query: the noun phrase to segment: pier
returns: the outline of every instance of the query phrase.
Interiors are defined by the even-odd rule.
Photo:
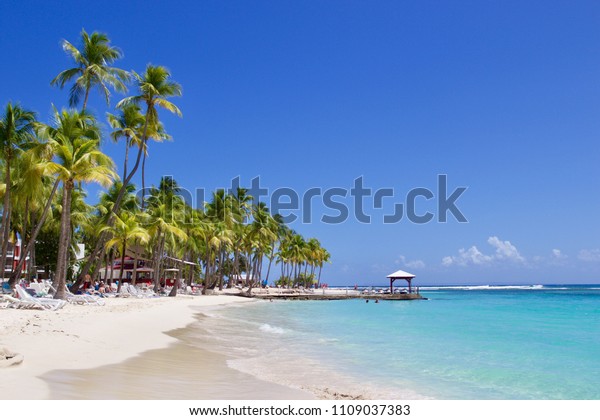
[[[419,293],[374,293],[368,292],[368,293],[347,289],[319,289],[310,292],[306,291],[300,291],[289,289],[274,289],[272,290],[258,289],[250,295],[243,293],[239,296],[267,300],[301,300],[324,301],[359,299],[364,300],[397,301],[420,300],[428,300]]]

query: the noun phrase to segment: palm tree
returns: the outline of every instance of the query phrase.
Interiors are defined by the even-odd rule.
[[[159,127],[158,108],[163,108],[181,117],[181,112],[173,103],[169,102],[167,98],[181,95],[181,88],[179,84],[170,80],[170,74],[168,70],[161,66],[148,65],[143,77],[133,71],[133,75],[137,82],[139,91],[138,95],[123,99],[117,105],[118,109],[133,103],[146,105],[146,114],[141,139],[135,164],[123,182],[124,187],[130,183],[139,166],[142,155],[146,150],[148,140],[154,132]],[[102,260],[105,249],[104,245],[105,237],[103,236],[97,241],[96,246],[88,258],[80,274],[78,284],[84,276],[88,274],[93,263],[98,260]],[[113,212],[117,212],[120,207],[126,189],[123,188],[116,199]],[[92,278],[96,278],[98,267],[94,271]],[[112,226],[112,218],[106,224]]]
[[[2,219],[0,231],[0,239],[2,242],[0,260],[0,270],[2,270],[2,277],[4,277],[5,261],[8,245],[10,229],[10,222],[11,208],[10,204],[11,182],[11,165],[12,161],[25,145],[33,140],[33,128],[35,120],[35,114],[9,102],[6,107],[5,111],[0,120],[0,149],[1,157],[4,162],[5,178],[5,188],[3,206]]]
[[[56,298],[64,298],[66,281],[67,267],[71,228],[71,210],[72,192],[77,182],[95,182],[105,186],[110,185],[116,176],[113,161],[99,150],[100,130],[94,118],[84,111],[64,110],[60,112],[55,109],[54,126],[45,126],[43,130],[44,137],[48,139],[48,145],[52,150],[56,159],[56,172],[63,186],[62,205],[58,254],[55,277]]]
[[[35,267],[35,245],[37,237],[45,223],[60,183],[59,179],[54,177],[55,165],[51,160],[51,155],[46,154],[50,151],[42,144],[37,144],[21,155],[20,159],[24,168],[20,176],[15,191],[21,201],[25,201],[24,210],[24,224],[22,238],[24,244],[27,238],[27,244],[21,253],[19,261],[8,282],[12,288],[20,276],[24,266],[25,258],[30,255],[30,267]],[[35,220],[35,226],[29,233],[27,227],[29,222],[33,226]]]
[[[323,264],[324,263],[329,263],[330,261],[330,257],[331,257],[329,252],[323,248],[321,248],[319,258],[317,264],[319,268],[319,271],[317,279],[317,284],[320,285],[321,281],[321,275]]]
[[[128,184],[125,188],[121,181],[115,181],[109,188],[108,190],[100,193],[99,201],[95,208],[99,219],[98,222],[102,224],[106,224],[108,220],[113,213],[115,202],[122,188],[125,189],[125,194],[122,200],[121,205],[119,210],[114,213],[118,216],[123,211],[134,213],[138,211],[139,207],[136,195],[135,194],[136,188],[135,184]]]
[[[139,105],[135,104],[129,104],[121,108],[120,113],[116,115],[107,113],[109,123],[113,129],[111,137],[116,143],[119,138],[125,137],[125,155],[123,169],[123,179],[127,178],[127,171],[128,155],[130,147],[134,144],[140,145],[141,141],[141,130],[145,121],[145,117],[140,111]]]
[[[207,227],[208,224],[205,220],[201,211],[197,209],[192,209],[189,205],[185,212],[185,220],[183,225],[183,229],[188,238],[185,244],[184,259],[185,260],[194,264],[187,264],[188,272],[187,285],[191,286],[193,282],[196,269],[194,261],[198,262],[200,254],[201,254],[205,244]]]
[[[125,258],[128,246],[134,243],[138,243],[144,245],[149,242],[150,238],[148,231],[141,227],[134,214],[124,211],[121,217],[117,216],[114,227],[106,226],[101,230],[109,232],[112,238],[107,241],[106,246],[109,249],[115,246],[121,246],[120,255],[121,253],[121,263],[119,275],[118,294],[121,290],[123,273],[125,262]]]
[[[262,264],[264,255],[271,250],[271,246],[277,240],[277,224],[270,214],[267,207],[264,203],[259,203],[253,210],[253,221],[250,226],[248,236],[251,242],[251,249],[254,254],[252,258],[253,262],[251,273],[250,285],[247,293],[250,294],[253,284],[254,277],[262,278]]]
[[[166,99],[175,96],[181,96],[182,93],[181,86],[177,83],[170,80],[170,73],[165,67],[148,65],[143,77],[133,71],[133,76],[137,80],[139,92],[137,95],[125,98],[117,104],[119,108],[133,103],[136,104],[144,103],[146,106],[146,112],[145,121],[142,133],[142,142],[136,163],[136,169],[142,152],[146,152],[147,142],[152,135],[160,137],[161,126],[160,126],[157,107],[165,109],[181,117],[181,112],[178,107]],[[142,196],[142,210],[144,207],[144,200]]]
[[[223,287],[223,267],[226,253],[228,253],[233,243],[233,231],[227,228],[224,222],[210,223],[209,229],[206,235],[207,252],[206,257],[205,286],[202,293],[205,294],[207,289],[213,289],[218,284],[221,291]]]
[[[272,216],[273,229],[276,235],[276,239],[272,243],[270,249],[269,261],[267,270],[266,279],[267,283],[268,283],[272,262],[275,257],[276,242],[278,241],[281,245],[281,242],[285,236],[289,228],[284,224],[283,218],[280,214],[276,214]]]
[[[110,41],[105,33],[94,32],[90,35],[83,29],[81,35],[82,46],[81,51],[67,40],[63,40],[62,44],[63,50],[76,62],[76,67],[65,70],[60,73],[51,81],[51,85],[58,85],[61,89],[67,83],[74,79],[74,84],[70,90],[69,101],[70,106],[75,107],[84,95],[82,110],[86,109],[89,93],[92,87],[98,87],[106,99],[107,104],[109,104],[110,92],[109,87],[121,92],[127,92],[125,84],[130,78],[129,74],[125,71],[111,66],[114,62],[122,57],[121,51],[117,48],[110,45]]]
[[[183,201],[174,200],[174,202],[168,199],[169,194],[157,189],[153,189],[149,202],[149,206],[145,215],[146,222],[145,226],[153,239],[152,248],[152,256],[154,272],[154,289],[156,293],[159,289],[159,285],[162,269],[163,258],[167,247],[177,238],[183,241],[187,240],[187,235],[176,223],[180,216],[176,214],[180,211],[180,205]]]

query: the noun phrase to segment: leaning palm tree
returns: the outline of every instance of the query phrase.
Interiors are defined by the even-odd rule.
[[[25,210],[25,218],[29,215],[32,228],[27,236],[27,229],[24,229],[23,242],[28,235],[27,243],[20,255],[20,259],[8,282],[12,288],[19,278],[24,267],[26,257],[31,257],[31,262],[35,262],[35,248],[37,236],[45,224],[61,180],[55,177],[56,164],[51,160],[53,156],[51,149],[45,144],[38,143],[21,155],[21,159],[25,161],[23,164],[25,168],[22,173],[15,191],[21,200],[25,199],[25,209],[29,207],[29,211]],[[30,264],[31,268],[36,264]]]
[[[141,142],[138,147],[138,152],[134,166],[123,181],[123,186],[115,202],[113,209],[114,213],[118,211],[125,192],[125,188],[131,181],[139,166],[142,155],[146,150],[148,140],[154,133],[154,127],[159,127],[158,108],[163,108],[181,117],[181,112],[177,106],[170,102],[167,98],[181,95],[181,86],[171,80],[169,71],[165,67],[148,65],[145,72],[142,76],[134,72],[132,73],[138,84],[138,95],[123,99],[116,106],[120,108],[133,103],[146,104],[146,112],[144,124],[142,131]],[[82,269],[77,283],[81,282],[82,278],[89,273],[93,263],[102,259],[105,249],[104,244],[107,238],[103,235],[97,242],[95,247]],[[96,278],[98,267],[93,272],[92,278]],[[107,222],[108,227],[112,225],[114,217]]]
[[[117,104],[118,109],[132,104],[144,104],[146,108],[145,120],[142,132],[142,142],[139,149],[135,167],[136,171],[142,154],[146,150],[148,139],[157,134],[160,130],[160,125],[158,115],[158,108],[163,108],[181,117],[181,110],[166,98],[182,95],[181,86],[177,83],[170,80],[170,73],[165,67],[159,66],[148,65],[145,72],[142,76],[134,72],[132,73],[137,82],[139,91],[137,95],[125,98]],[[144,207],[144,202],[142,198],[142,210]]]
[[[114,164],[110,158],[99,150],[100,130],[95,119],[89,114],[83,111],[65,110],[61,111],[55,110],[54,121],[54,126],[45,126],[42,130],[43,136],[47,139],[48,145],[52,150],[55,157],[55,171],[63,186],[62,205],[57,263],[54,282],[56,290],[55,298],[64,298],[66,281],[69,246],[71,233],[71,207],[72,193],[76,183],[85,182],[95,182],[108,187],[116,176],[114,169]]]
[[[76,67],[65,70],[60,73],[51,81],[51,85],[57,85],[61,88],[74,79],[74,83],[70,90],[69,101],[70,106],[75,107],[84,96],[82,110],[86,109],[89,93],[92,87],[97,87],[102,93],[106,99],[107,104],[109,104],[110,92],[109,87],[121,92],[127,92],[125,84],[129,79],[129,73],[110,65],[123,56],[121,51],[117,48],[110,45],[110,41],[105,33],[94,32],[90,35],[83,29],[81,33],[82,48],[80,50],[67,40],[63,40],[62,46],[64,51],[75,61]]]
[[[119,138],[125,138],[125,155],[123,169],[123,179],[126,179],[127,173],[128,156],[130,147],[134,144],[141,144],[141,130],[145,121],[145,117],[140,111],[139,105],[135,104],[129,104],[129,105],[122,107],[119,114],[107,114],[109,123],[113,129],[111,135],[111,139],[116,142],[117,142]]]
[[[2,224],[0,228],[0,239],[2,242],[0,260],[0,270],[2,270],[2,277],[4,277],[5,261],[8,245],[10,229],[10,223],[11,208],[10,204],[11,182],[11,165],[12,161],[25,145],[33,140],[33,128],[35,120],[35,114],[22,108],[21,106],[8,103],[0,120],[0,156],[4,162],[5,178],[5,187],[2,216]]]

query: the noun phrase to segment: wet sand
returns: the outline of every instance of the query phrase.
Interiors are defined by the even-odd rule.
[[[114,298],[106,299],[106,306],[69,305],[57,311],[0,309],[3,327],[0,331],[0,345],[25,357],[23,363],[0,370],[0,399],[8,400],[81,399],[241,399],[245,398],[269,399],[277,395],[286,399],[311,399],[310,394],[266,382],[227,367],[225,357],[198,348],[194,349],[176,338],[177,332],[194,321],[195,317],[202,308],[234,304],[247,304],[253,300],[233,296],[214,296],[183,296],[175,298],[123,299]]]
[[[273,383],[260,380],[251,375],[227,367],[225,356],[189,345],[181,340],[167,348],[148,351],[123,362],[86,370],[58,370],[49,372],[42,376],[51,389],[50,399],[83,399],[90,400],[99,399],[122,400],[216,400],[278,399],[293,400],[303,400],[316,398],[312,394]],[[176,338],[184,331],[177,330],[168,334]]]

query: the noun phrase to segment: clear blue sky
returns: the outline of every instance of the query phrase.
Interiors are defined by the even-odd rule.
[[[493,283],[600,283],[600,3],[593,1],[452,1],[277,1],[191,1],[185,2],[121,1],[4,2],[0,3],[0,104],[14,99],[48,119],[51,102],[60,107],[67,105],[67,91],[51,88],[48,81],[71,64],[59,46],[62,38],[77,42],[81,29],[103,31],[126,55],[117,66],[142,72],[147,63],[166,65],[185,92],[176,102],[185,116],[181,120],[162,114],[173,143],[151,145],[147,178],[154,183],[163,175],[171,175],[187,189],[225,187],[238,175],[245,186],[258,175],[264,188],[290,187],[302,194],[311,187],[350,189],[356,177],[363,176],[367,188],[394,188],[396,198],[384,200],[384,209],[370,211],[373,221],[367,225],[352,219],[333,226],[318,222],[322,214],[337,214],[315,204],[312,224],[293,223],[293,227],[306,236],[316,236],[331,251],[333,264],[327,266],[322,280],[331,284],[384,283],[386,274],[401,268],[415,273],[420,284]],[[414,187],[436,188],[437,174],[448,174],[449,188],[469,187],[456,203],[469,222],[413,224],[405,218],[396,224],[382,224],[382,217]],[[418,199],[416,212],[435,211],[434,200]],[[90,106],[101,118],[107,109],[96,93]],[[103,147],[121,165],[121,147],[108,143]]]

